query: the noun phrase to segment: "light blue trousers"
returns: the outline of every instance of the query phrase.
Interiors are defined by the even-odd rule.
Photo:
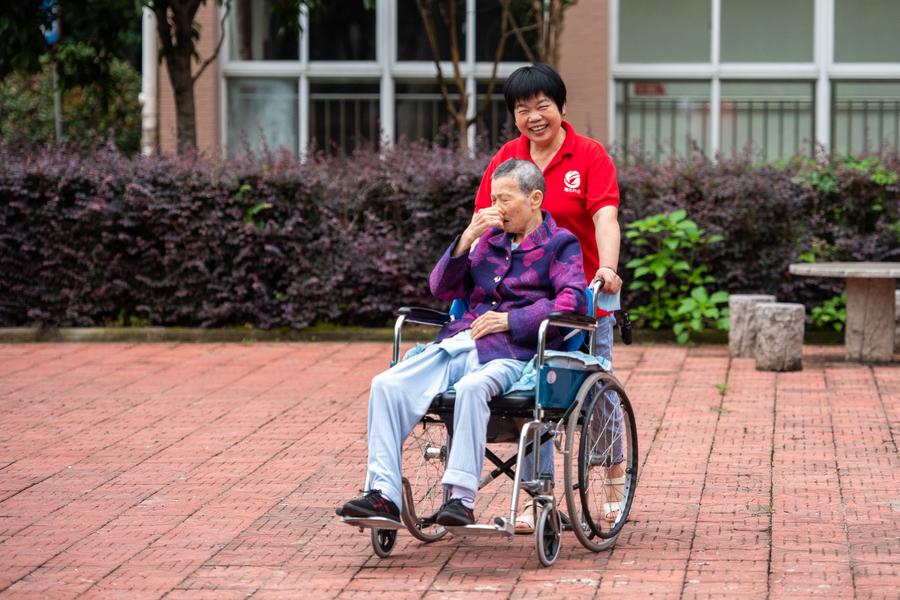
[[[617,464],[624,459],[622,444],[622,426],[621,414],[619,410],[613,419],[609,419],[609,413],[614,410],[616,406],[599,406],[594,409],[601,411],[602,418],[591,420],[596,424],[609,422],[609,426],[602,432],[594,432],[594,435],[601,435],[603,439],[597,444],[599,448],[606,448],[612,445],[612,451],[613,455],[612,464]],[[607,359],[612,364],[613,331],[615,320],[614,315],[608,315],[599,319],[593,354]],[[539,453],[539,475],[549,475],[552,482],[555,476],[553,442],[552,438],[540,446]],[[533,454],[528,454],[523,462],[522,471],[524,479],[530,479],[532,475],[533,463]],[[618,403],[614,395],[604,397],[608,404]]]
[[[402,471],[401,454],[402,443],[426,412],[434,396],[452,386],[456,389],[452,444],[442,483],[466,488],[474,493],[478,490],[483,461],[487,426],[490,415],[488,404],[492,396],[499,394],[520,378],[526,362],[509,359],[496,359],[481,365],[468,329],[396,365],[373,378],[368,407],[368,462],[365,490],[377,489],[398,506],[402,506],[401,475]]]

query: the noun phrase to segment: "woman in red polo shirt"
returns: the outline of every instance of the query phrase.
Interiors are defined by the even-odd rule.
[[[504,95],[507,106],[521,135],[507,143],[492,158],[482,178],[475,204],[475,211],[491,206],[490,191],[491,176],[498,165],[511,158],[530,160],[541,169],[546,181],[546,191],[543,208],[548,211],[559,225],[576,235],[582,247],[584,273],[588,281],[603,279],[602,293],[614,294],[620,291],[622,281],[617,272],[620,242],[618,215],[619,194],[614,165],[602,145],[597,141],[577,134],[569,123],[564,120],[566,105],[566,87],[558,73],[546,63],[518,68],[507,79],[504,86]],[[594,353],[611,361],[614,318],[611,314],[598,311],[598,328]],[[614,521],[619,507],[616,493],[624,483],[624,466],[620,463],[610,467],[608,471],[606,513],[607,520]],[[549,442],[540,447],[540,472],[553,476],[553,444]],[[517,532],[530,532],[534,527],[531,507],[526,505],[516,524]],[[525,473],[530,472],[531,466],[526,460]]]

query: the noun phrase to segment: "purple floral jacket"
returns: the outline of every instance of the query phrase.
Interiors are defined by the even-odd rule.
[[[448,301],[461,297],[468,300],[468,311],[460,318],[445,325],[437,335],[438,342],[468,328],[477,317],[491,310],[509,313],[509,331],[490,334],[475,341],[480,363],[500,358],[529,360],[535,355],[539,325],[551,313],[557,311],[586,313],[585,280],[582,268],[582,253],[577,238],[567,230],[558,227],[548,212],[542,211],[544,222],[526,237],[518,248],[511,250],[511,237],[501,229],[495,228],[485,233],[470,253],[453,258],[452,253],[459,238],[455,239],[431,272],[430,289],[437,298]],[[563,341],[559,329],[548,331],[547,348],[558,348]]]

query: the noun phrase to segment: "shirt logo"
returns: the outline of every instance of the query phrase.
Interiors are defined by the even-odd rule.
[[[580,174],[577,170],[573,170],[566,173],[564,177],[564,191],[568,193],[577,193],[581,182],[581,178]]]

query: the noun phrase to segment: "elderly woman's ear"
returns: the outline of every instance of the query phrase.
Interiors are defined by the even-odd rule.
[[[543,200],[543,193],[539,190],[533,190],[529,197],[529,204],[533,210],[541,207]]]

